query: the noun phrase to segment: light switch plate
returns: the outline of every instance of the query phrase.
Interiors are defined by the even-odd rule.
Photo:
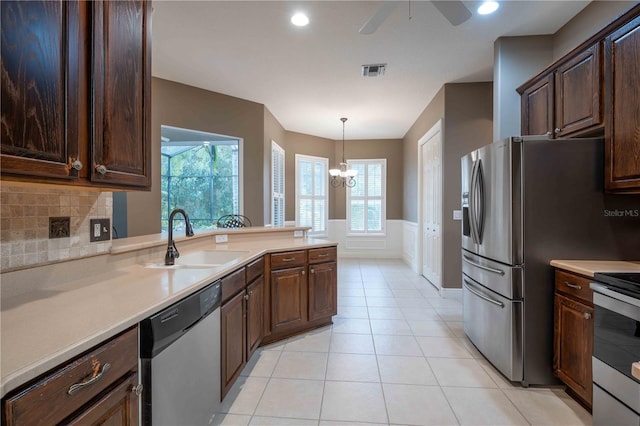
[[[462,220],[462,211],[460,210],[453,210],[453,220]]]
[[[215,235],[215,242],[218,243],[224,243],[228,242],[228,235],[226,234],[218,234],[220,235]]]

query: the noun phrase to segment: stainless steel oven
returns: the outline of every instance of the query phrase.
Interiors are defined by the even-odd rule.
[[[595,274],[596,283],[590,283],[594,293],[594,337],[593,360],[593,425],[599,425],[640,425],[640,375],[632,366],[640,361],[640,274]]]

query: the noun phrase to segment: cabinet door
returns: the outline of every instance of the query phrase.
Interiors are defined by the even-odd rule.
[[[558,378],[564,382],[575,394],[581,398],[590,406],[592,402],[592,363],[591,359],[593,350],[593,308],[556,293],[555,298],[554,367],[554,371]]]
[[[263,320],[264,290],[264,277],[260,276],[251,284],[247,288],[247,361],[260,344],[263,336]]]
[[[97,1],[92,3],[94,22],[93,71],[94,84],[93,89],[93,163],[91,173],[92,182],[147,188],[151,186],[151,132],[150,95],[151,85],[151,3],[143,0]]]
[[[246,363],[246,343],[245,292],[241,292],[228,302],[221,307],[221,389],[222,397],[224,397],[243,368]]]
[[[305,267],[298,267],[283,270],[271,271],[271,330],[273,334],[293,329],[304,326],[307,321],[307,283]]]
[[[121,383],[89,407],[68,423],[70,425],[112,425],[133,426],[139,424],[139,417],[138,413],[139,409],[139,396],[134,390],[138,384],[138,376],[135,371]]]
[[[522,114],[521,130],[523,135],[537,135],[552,134],[553,128],[553,105],[554,101],[553,88],[553,74],[549,74],[544,76],[523,91],[521,96]]]
[[[629,191],[640,192],[640,83],[640,53],[640,16],[605,38],[605,186],[608,191]]]
[[[598,43],[573,58],[559,67],[555,73],[555,110],[556,116],[554,133],[556,137],[569,136],[583,130],[597,127],[602,123],[601,112],[601,66],[600,43]]]
[[[78,157],[78,113],[79,63],[82,58],[79,36],[79,3],[74,1],[4,1],[0,2],[1,14],[1,47],[1,150],[2,172],[32,176],[62,178],[78,178],[78,171],[70,166]]]
[[[337,314],[337,267],[336,262],[329,262],[331,263],[317,264],[309,267],[309,281],[308,285],[309,305],[309,320],[312,321],[317,319],[329,317]]]

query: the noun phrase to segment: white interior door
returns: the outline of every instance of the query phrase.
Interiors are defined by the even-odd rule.
[[[422,275],[438,288],[442,288],[442,168],[441,147],[442,143],[441,132],[437,131],[420,146],[421,166],[422,242]]]

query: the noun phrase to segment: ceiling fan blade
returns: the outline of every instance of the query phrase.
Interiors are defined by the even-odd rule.
[[[372,17],[363,25],[359,31],[360,34],[366,35],[373,34],[379,27],[391,14],[395,10],[399,3],[395,1],[385,1],[382,5]]]
[[[457,26],[467,21],[472,15],[468,8],[464,5],[462,1],[432,1],[432,3],[438,10],[453,26]]]

